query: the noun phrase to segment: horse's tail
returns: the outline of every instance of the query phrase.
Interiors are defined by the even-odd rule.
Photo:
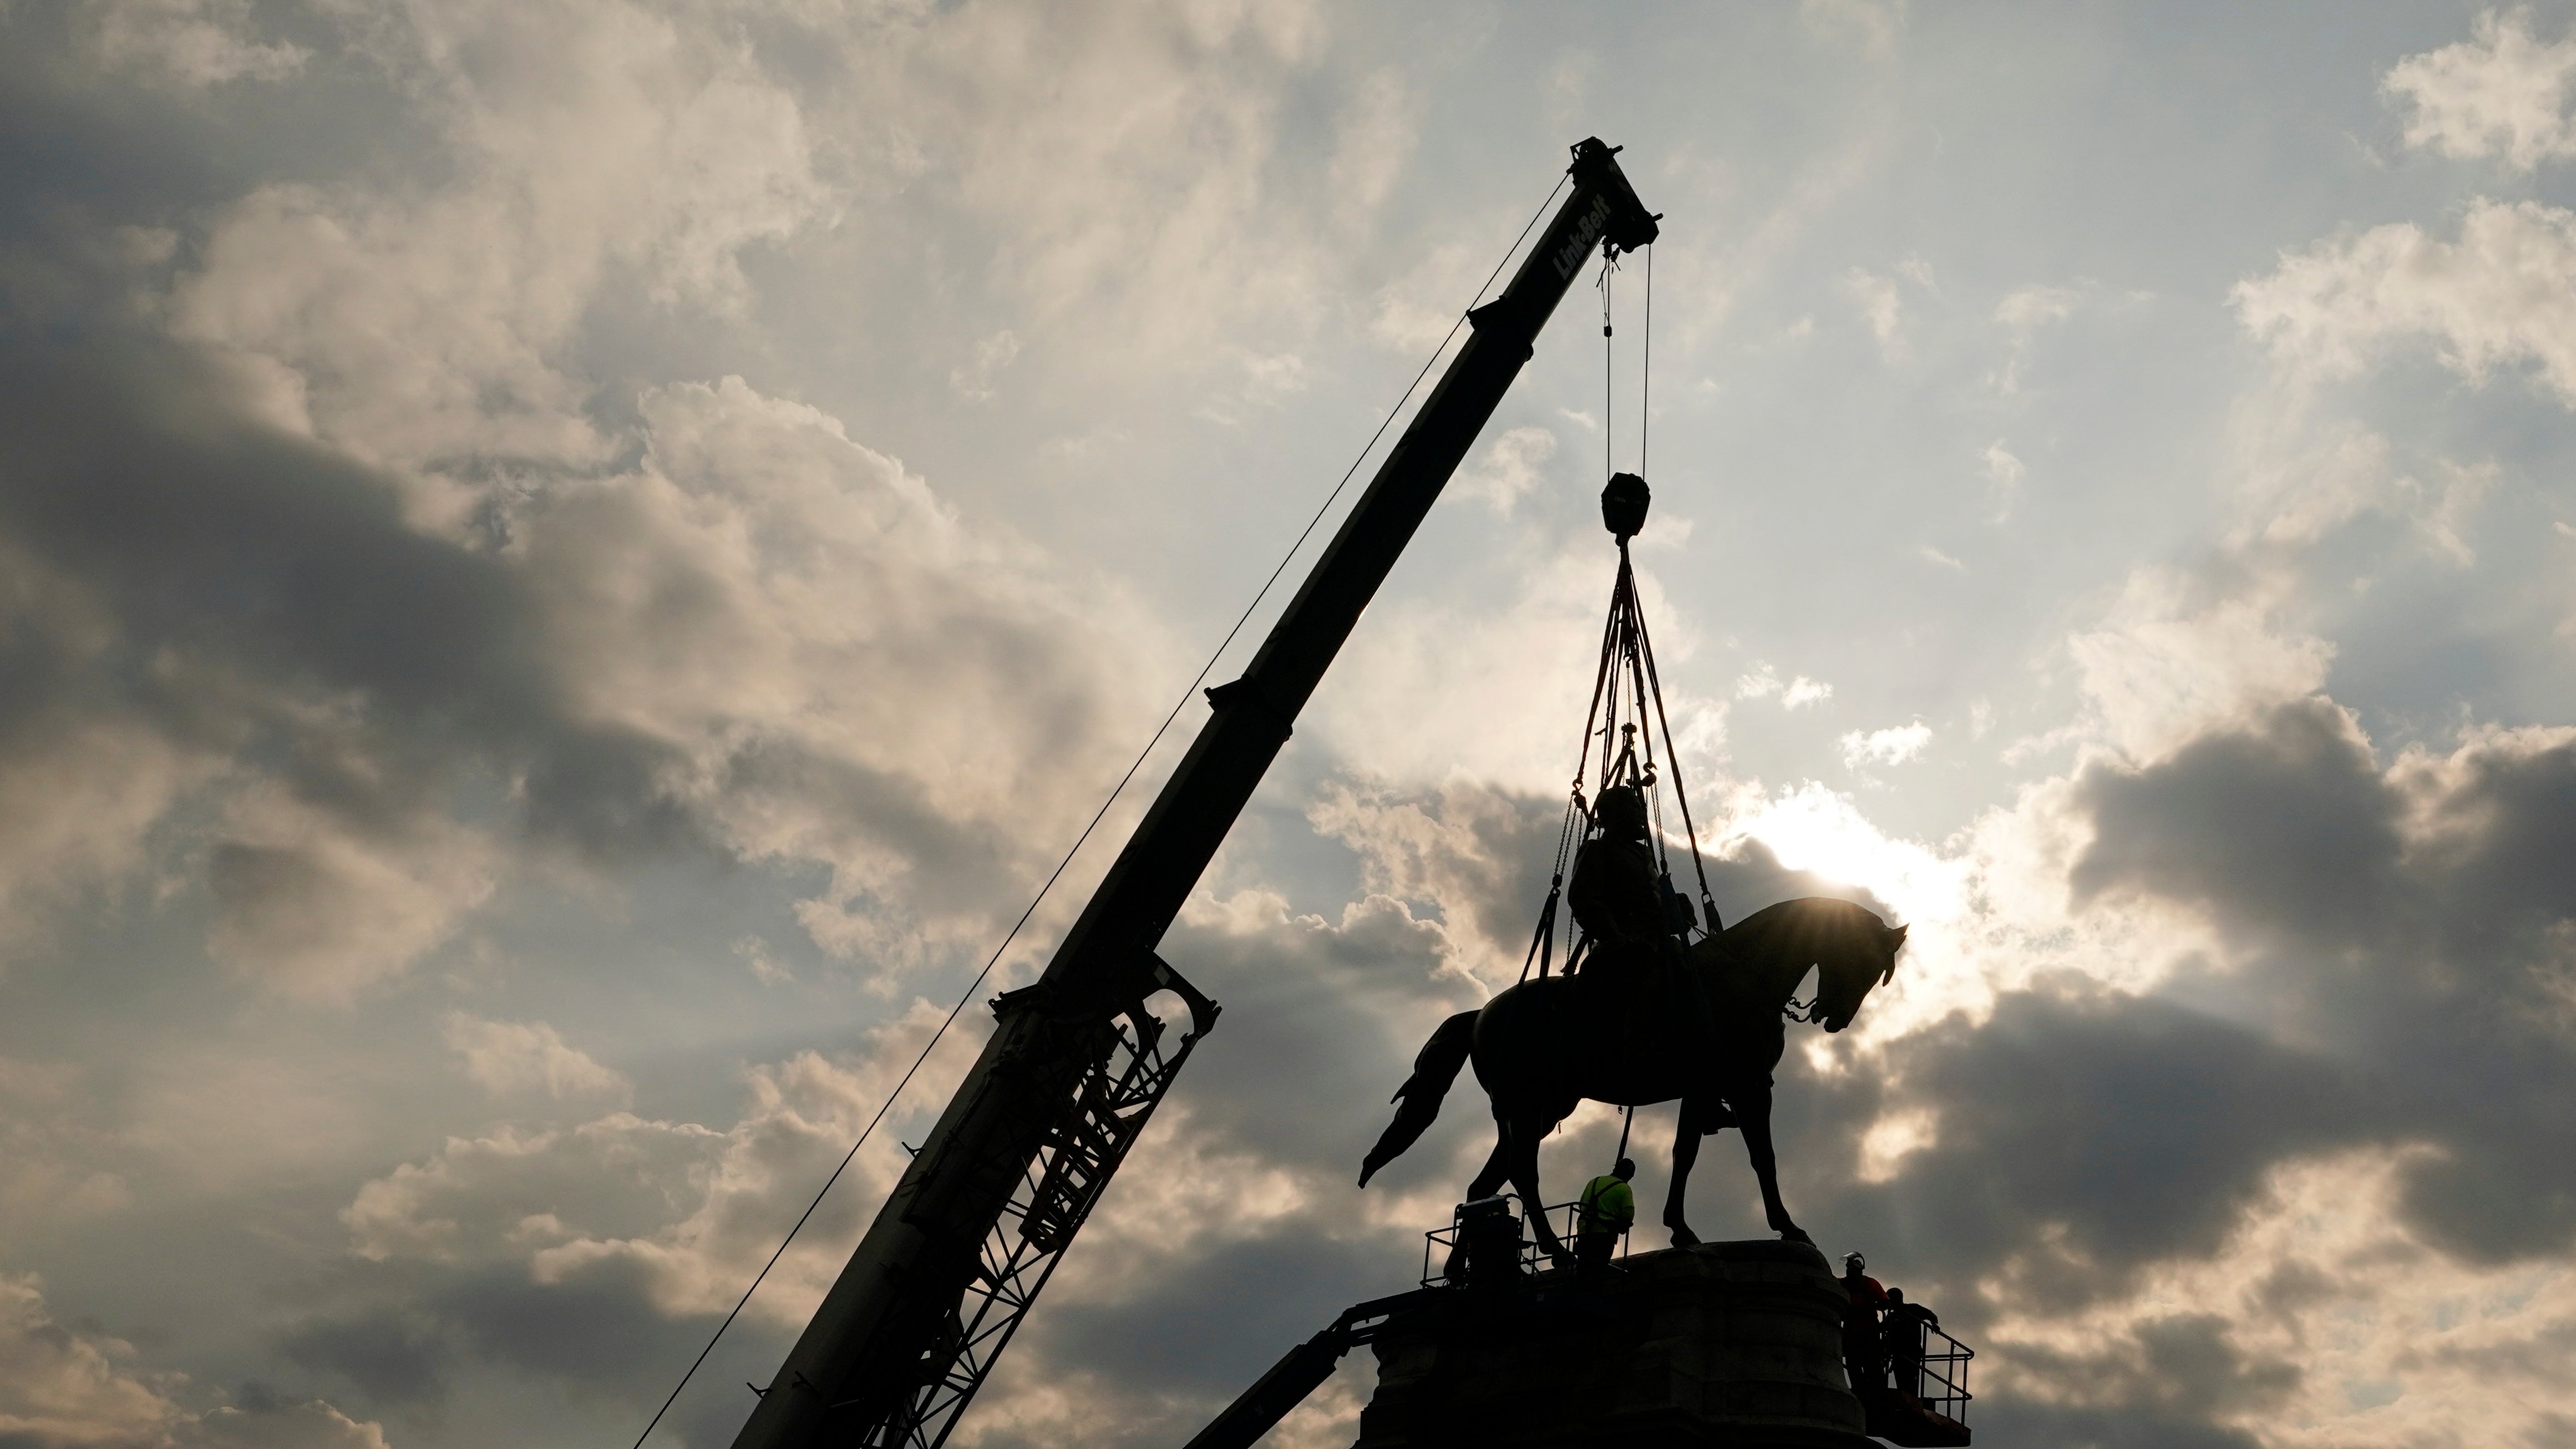
[[[1413,1072],[1392,1100],[1401,1103],[1393,1121],[1365,1157],[1358,1184],[1364,1188],[1375,1172],[1409,1148],[1435,1120],[1445,1095],[1471,1054],[1478,1011],[1471,1010],[1449,1017],[1434,1032],[1416,1058]]]

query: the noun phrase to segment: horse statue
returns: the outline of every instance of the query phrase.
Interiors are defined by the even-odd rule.
[[[1699,1242],[1684,1219],[1683,1194],[1702,1136],[1740,1126],[1760,1187],[1769,1226],[1787,1240],[1811,1242],[1781,1201],[1770,1129],[1772,1073],[1783,1053],[1791,995],[1813,965],[1821,979],[1816,1000],[1800,1017],[1835,1033],[1853,1021],[1870,991],[1891,977],[1907,931],[1848,901],[1809,897],[1774,904],[1680,951],[1667,999],[1614,989],[1592,973],[1527,980],[1437,1027],[1398,1094],[1398,1115],[1365,1158],[1359,1184],[1411,1146],[1431,1124],[1461,1065],[1472,1059],[1498,1126],[1498,1143],[1465,1194],[1470,1201],[1492,1195],[1508,1179],[1526,1205],[1541,1204],[1536,1153],[1541,1142],[1585,1098],[1622,1106],[1681,1102],[1664,1222],[1678,1247]],[[1542,1213],[1531,1212],[1542,1250],[1562,1262],[1566,1251]]]

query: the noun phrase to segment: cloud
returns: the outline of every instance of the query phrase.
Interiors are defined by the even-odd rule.
[[[2094,726],[2110,743],[2136,757],[2149,757],[2214,726],[2227,724],[2322,688],[2334,647],[2323,639],[2277,631],[2260,582],[2249,597],[2231,596],[2177,571],[2144,568],[2133,573],[2101,627],[2069,637],[2068,647],[2094,712]]]
[[[2563,1116],[2564,1094],[2576,1086],[2576,1044],[2563,1027],[2567,949],[2576,903],[2555,871],[2576,855],[2567,809],[2576,796],[2576,734],[2563,729],[2475,730],[2448,753],[2414,746],[2383,768],[2347,713],[2320,701],[2289,704],[2133,773],[2103,765],[2078,786],[2097,835],[2072,875],[2081,892],[2141,892],[2211,913],[2248,965],[2260,960],[2267,1012],[2371,1068],[2394,1100],[2379,1116],[2392,1136],[2437,1147],[2404,1168],[2408,1220],[2430,1241],[2474,1262],[2565,1250],[2576,1234],[2576,1183],[2514,1145]]]
[[[2117,886],[2183,899],[2214,900],[2259,896],[2262,908],[2239,924],[2276,926],[2310,943],[2345,941],[2372,927],[2371,905],[2390,891],[2399,852],[2397,824],[2368,746],[2347,713],[2318,700],[2281,704],[2241,726],[2200,735],[2154,766],[2134,774],[2100,763],[2079,776],[2079,799],[2097,822],[2097,836],[2069,877],[2080,898]],[[2223,841],[2208,838],[2210,826],[2223,818],[2231,823]]]
[[[1455,779],[1429,790],[1339,782],[1329,785],[1307,812],[1317,831],[1357,851],[1363,863],[1362,884],[1370,893],[1439,910],[1447,944],[1460,952],[1460,962],[1493,990],[1517,977],[1540,902],[1546,894],[1554,841],[1568,802]]]
[[[2320,378],[2352,377],[2398,344],[2419,339],[2434,344],[2440,361],[2475,384],[2500,367],[2527,363],[2564,404],[2576,405],[2576,247],[2576,214],[2535,202],[2476,201],[2463,217],[2457,242],[2429,237],[2413,223],[2395,223],[2284,255],[2275,272],[2239,283],[2232,293],[2243,326],[2269,345],[2276,359]]]
[[[2041,1315],[2012,1314],[1995,1324],[1987,1357],[2012,1365],[1996,1386],[2013,1399],[2048,1407],[2015,1423],[2064,1435],[2154,1433],[2146,1407],[2170,1424],[2164,1443],[2193,1420],[2215,1420],[2236,1442],[2316,1446],[2400,1442],[2546,1443],[2556,1433],[2552,1410],[2518,1392],[2517,1362],[2566,1340],[2563,1267],[2482,1269],[2444,1260],[2389,1213],[2407,1154],[2364,1149],[2298,1159],[2267,1174],[2250,1206],[2217,1253],[2150,1269],[2139,1293],[2054,1322]]]
[[[1799,675],[1784,684],[1770,664],[1758,663],[1752,672],[1739,676],[1732,693],[1738,699],[1778,698],[1783,708],[1793,710],[1822,702],[1833,697],[1834,687],[1830,683]]]
[[[1909,762],[1920,757],[1932,739],[1932,729],[1919,722],[1867,732],[1850,731],[1840,737],[1839,744],[1846,767],[1857,768],[1865,764],[1893,765]]]
[[[355,1421],[323,1401],[286,1402],[263,1396],[193,1412],[175,1400],[185,1376],[140,1370],[134,1345],[58,1321],[47,1307],[38,1281],[26,1276],[0,1276],[0,1429],[28,1449],[351,1449],[388,1449],[380,1425]]]
[[[250,0],[109,0],[83,9],[83,28],[89,49],[103,68],[141,73],[191,90],[238,80],[281,81],[297,73],[313,53],[305,47],[287,42],[265,43],[249,38]]]
[[[206,877],[217,908],[206,946],[216,960],[292,994],[336,998],[402,970],[449,935],[460,917],[491,897],[494,850],[487,838],[428,809],[415,808],[369,823],[298,798],[284,786],[254,786],[232,800],[222,836],[210,850]],[[355,774],[370,774],[377,762],[360,759]]]
[[[82,683],[115,647],[118,630],[104,599],[25,551],[0,543],[0,564],[14,584],[0,600],[0,678],[6,678],[9,704],[0,714],[0,946],[26,948],[42,937],[47,912],[98,881],[126,875],[144,864],[144,834],[170,807],[214,776],[223,758],[210,741],[165,733],[143,708],[97,699]]]
[[[1995,439],[1977,455],[1987,477],[1994,502],[1990,515],[1990,521],[2000,522],[2009,517],[2027,470],[2022,460],[2008,449],[2004,439]]]
[[[461,1012],[450,1012],[441,1026],[447,1046],[462,1057],[467,1075],[490,1094],[501,1096],[541,1089],[556,1099],[587,1094],[632,1095],[628,1079],[567,1044],[552,1026],[542,1023],[484,1021]]]
[[[1041,558],[965,531],[919,480],[812,408],[762,397],[737,380],[658,389],[639,400],[644,455],[634,469],[554,482],[493,516],[501,543],[423,533],[400,518],[400,493],[382,473],[241,416],[238,385],[198,365],[150,354],[14,370],[12,455],[19,485],[0,504],[0,529],[50,571],[81,570],[83,590],[21,596],[48,612],[28,665],[52,691],[25,693],[0,773],[28,806],[12,818],[21,899],[136,864],[139,836],[223,761],[256,744],[276,763],[226,780],[206,870],[217,907],[211,949],[249,977],[310,996],[344,995],[418,960],[489,896],[512,837],[455,819],[452,791],[478,775],[507,781],[524,837],[598,859],[706,840],[745,855],[827,859],[837,875],[810,915],[820,939],[839,951],[882,948],[902,918],[959,928],[980,917],[983,885],[1017,866],[1019,834],[1054,797],[1133,701],[1110,702],[1085,659],[1152,640],[1111,594],[1075,603]],[[875,688],[886,674],[949,680],[927,712]],[[121,680],[68,672],[70,659],[139,655],[154,668]],[[848,912],[862,894],[909,912]]]
[[[1407,84],[1403,70],[1394,66],[1382,66],[1361,78],[1350,101],[1335,119],[1337,134],[1327,173],[1328,192],[1335,200],[1340,225],[1351,230],[1363,229],[1382,207],[1416,147],[1427,98]]]
[[[131,1345],[63,1331],[54,1321],[35,1281],[22,1277],[0,1279],[0,1394],[6,1394],[5,1422],[34,1443],[48,1446],[144,1439],[175,1417],[176,1407],[163,1394],[122,1368],[118,1361],[134,1357]]]
[[[2548,42],[2535,39],[2528,10],[2485,11],[2473,22],[2472,39],[2404,59],[2388,71],[2381,84],[2391,101],[2410,107],[2404,130],[2406,143],[2462,160],[2500,154],[2513,169],[2527,172],[2545,161],[2576,155],[2576,130],[2565,110],[2571,89],[2576,89],[2576,38]]]
[[[1460,473],[1452,489],[1484,502],[1509,518],[1520,499],[1537,488],[1547,464],[1553,459],[1558,445],[1555,433],[1541,426],[1508,429],[1491,443],[1482,457]]]
[[[356,1258],[427,1274],[445,1287],[412,1295],[448,1330],[485,1353],[502,1352],[530,1315],[620,1341],[728,1311],[923,1047],[944,1013],[919,1002],[869,1035],[863,1057],[835,1061],[809,1051],[744,1072],[747,1099],[741,1116],[728,1128],[614,1112],[569,1127],[532,1130],[506,1124],[448,1140],[437,1152],[364,1183],[340,1214]],[[804,1322],[902,1168],[905,1138],[918,1141],[940,1106],[933,1084],[957,1081],[980,1045],[971,1030],[949,1033],[923,1070],[923,1083],[888,1116],[766,1281],[748,1316],[765,1330]],[[547,1353],[564,1373],[616,1382],[626,1370],[615,1356],[567,1348]]]
[[[1379,603],[1334,666],[1300,728],[1328,741],[1345,768],[1406,781],[1435,781],[1455,771],[1525,789],[1564,779],[1571,770],[1590,696],[1613,563],[1601,534],[1587,529],[1565,536],[1521,534],[1511,544],[1517,566],[1510,595],[1500,601],[1392,599]],[[1693,775],[1712,765],[1725,739],[1724,706],[1668,683],[1665,704]],[[1659,655],[1669,669],[1690,658],[1698,640],[1650,570],[1639,571],[1640,596]],[[1689,535],[1690,521],[1667,512],[1651,522],[1631,547],[1643,551],[1674,548]]]
[[[596,466],[616,447],[589,415],[590,382],[565,366],[565,345],[608,286],[629,277],[662,304],[734,309],[747,293],[737,253],[828,218],[837,198],[815,174],[801,107],[747,52],[683,13],[646,15],[619,4],[496,7],[418,13],[366,32],[377,63],[418,77],[450,180],[432,188],[327,188],[284,182],[256,188],[216,220],[170,302],[174,332],[232,357],[274,395],[273,412],[363,460],[399,467],[413,518],[451,527],[470,509],[497,461]],[[543,79],[499,65],[500,55],[538,57]]]
[[[1877,342],[1884,360],[1893,363],[1906,355],[1902,334],[1903,299],[1894,280],[1854,266],[1845,277],[1845,287]]]
[[[1995,309],[1994,320],[2009,332],[2024,336],[2045,324],[2063,320],[2071,316],[2082,294],[2071,288],[2035,284],[2020,288],[2006,295]]]
[[[1013,331],[1004,329],[976,344],[971,362],[951,369],[949,376],[950,387],[961,396],[973,401],[986,401],[994,396],[993,385],[996,376],[1013,362],[1022,350],[1022,343]]]
[[[90,1073],[77,1065],[0,1056],[0,1224],[6,1227],[5,1244],[131,1205],[133,1194],[127,1180],[101,1163],[113,1152],[112,1134],[84,1120],[82,1109],[93,1097],[97,1086]]]
[[[1909,7],[1906,0],[1800,0],[1799,17],[1808,30],[1820,40],[1851,43],[1872,60],[1884,60],[1891,54],[1906,25]]]
[[[993,239],[989,278],[1017,302],[1033,336],[1061,329],[1084,338],[1085,371],[1101,375],[1184,368],[1188,358],[1309,325],[1333,281],[1348,275],[1347,248],[1381,213],[1408,160],[1418,101],[1397,71],[1377,67],[1321,101],[1329,150],[1307,161],[1307,184],[1267,187],[1263,174],[1292,130],[1288,97],[1317,82],[1329,35],[1322,10],[1298,0],[1182,10],[999,7],[896,12],[876,32],[845,44],[851,64],[873,82],[815,98],[825,123],[898,144],[904,164],[868,179],[889,194],[921,175],[939,178],[939,206]],[[1436,310],[1464,306],[1464,290],[1437,289]],[[1518,217],[1493,242],[1498,249],[1517,231]],[[1418,326],[1396,325],[1394,337],[1418,336]]]
[[[568,487],[522,521],[511,557],[534,583],[569,715],[590,729],[647,745],[656,788],[745,855],[830,861],[833,883],[803,911],[815,939],[836,953],[899,952],[915,926],[938,932],[979,927],[987,885],[1017,867],[1050,813],[1071,820],[1072,780],[1103,778],[1110,721],[1142,720],[1140,680],[1107,681],[1092,664],[1155,637],[1114,595],[1077,600],[1041,558],[966,530],[901,463],[849,439],[834,418],[727,381],[662,389],[641,400],[651,445],[642,471]],[[892,695],[878,686],[891,675],[922,692]]]

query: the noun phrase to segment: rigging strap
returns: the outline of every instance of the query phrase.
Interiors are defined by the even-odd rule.
[[[1674,904],[1676,935],[1692,928],[1686,903],[1672,890],[1670,854],[1658,787],[1668,770],[1699,895],[1698,929],[1712,936],[1722,929],[1688,799],[1628,545],[1643,523],[1648,492],[1642,475],[1613,474],[1603,496],[1604,520],[1616,539],[1619,561],[1549,888],[1520,977],[1548,976],[1554,960],[1553,930],[1564,893],[1569,857],[1588,836],[1587,784],[1597,793],[1618,784],[1637,787],[1647,800],[1652,845],[1663,889]],[[1615,464],[1612,290],[1619,248],[1605,241],[1597,284],[1603,307],[1605,468]],[[1645,330],[1641,362],[1638,467],[1644,468],[1650,421],[1653,248],[1646,250]],[[1573,975],[1590,941],[1569,918],[1564,973]],[[1597,773],[1592,752],[1596,738],[1601,745]],[[1664,758],[1655,757],[1660,733]]]

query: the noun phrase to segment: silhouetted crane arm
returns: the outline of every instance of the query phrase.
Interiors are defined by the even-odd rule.
[[[1178,1052],[1206,1031],[1214,1011],[1152,953],[1285,741],[1299,711],[1528,357],[1535,337],[1587,261],[1606,242],[1624,251],[1647,245],[1658,232],[1605,145],[1591,138],[1574,147],[1572,190],[1499,298],[1471,312],[1472,333],[1239,679],[1209,691],[1213,713],[1034,986],[997,1000],[998,1027],[734,1442],[737,1449],[938,1443],[963,1407],[1178,1067],[1178,1055],[1158,1055],[1159,1024],[1143,1013],[1141,999],[1166,986],[1191,999],[1193,1026]],[[985,1244],[1013,1216],[1030,1251],[999,1262]],[[985,1325],[993,1302],[1009,1315]]]

